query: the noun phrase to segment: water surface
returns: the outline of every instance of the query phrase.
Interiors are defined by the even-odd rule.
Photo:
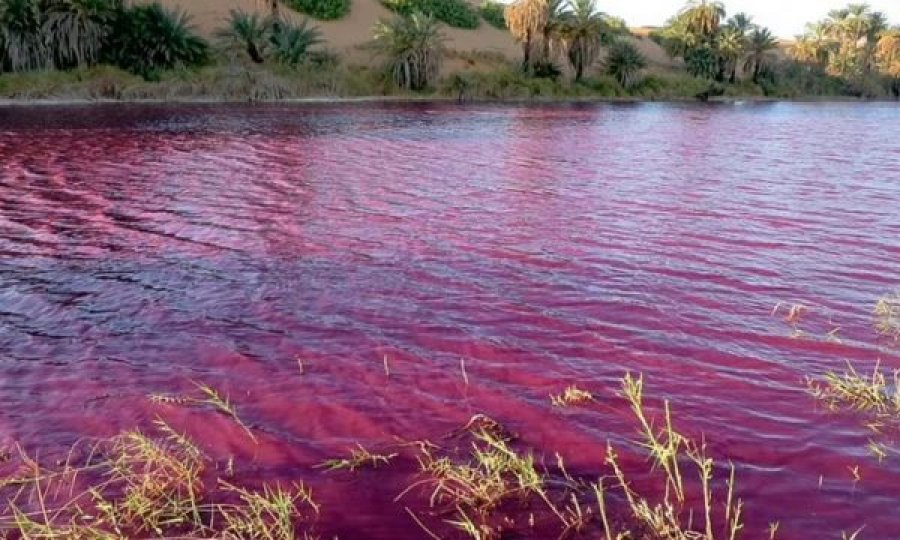
[[[16,443],[51,455],[85,436],[106,436],[162,417],[193,437],[218,461],[235,455],[239,479],[304,479],[324,505],[325,537],[396,539],[423,537],[394,498],[410,480],[409,468],[329,476],[311,467],[358,442],[376,448],[401,438],[436,439],[483,412],[518,431],[527,445],[562,454],[579,474],[599,470],[608,438],[621,445],[637,436],[627,408],[614,392],[625,371],[644,372],[652,405],[671,398],[680,428],[696,438],[705,433],[713,456],[734,461],[746,506],[747,538],[762,538],[768,522],[779,521],[783,538],[833,538],[866,524],[863,538],[900,538],[900,454],[880,464],[865,449],[869,434],[855,417],[824,412],[804,391],[804,378],[854,362],[900,369],[900,357],[875,342],[870,313],[876,298],[900,285],[900,108],[885,104],[467,106],[366,104],[329,106],[106,106],[0,109],[0,445]],[[155,405],[145,398],[152,392],[192,393],[192,381],[203,381],[228,393],[260,440],[256,446],[228,418],[208,411]],[[598,394],[600,404],[570,411],[550,408],[548,395],[575,383]],[[811,307],[801,340],[773,309],[781,301]],[[826,343],[822,336],[839,326],[841,343]],[[849,468],[859,465],[862,480],[854,485]]]

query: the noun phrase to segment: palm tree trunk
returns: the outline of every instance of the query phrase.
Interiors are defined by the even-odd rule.
[[[530,68],[531,60],[531,56],[532,40],[531,33],[529,30],[526,34],[526,38],[523,42],[523,56],[522,71],[527,72]]]
[[[736,84],[737,65],[737,61],[735,61],[732,66],[729,82],[732,84]]]
[[[761,69],[761,63],[758,59],[754,63],[753,80],[754,84],[759,84],[759,77]]]

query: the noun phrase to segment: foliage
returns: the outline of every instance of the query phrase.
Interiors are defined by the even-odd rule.
[[[507,5],[505,12],[505,18],[510,31],[515,39],[523,46],[523,71],[531,70],[533,62],[532,58],[535,48],[541,45],[543,31],[550,19],[550,4],[548,0],[517,0]]]
[[[723,3],[716,0],[691,0],[679,14],[679,18],[683,24],[686,32],[696,35],[705,40],[710,40],[716,35],[719,30],[721,21],[726,16],[726,11]]]
[[[646,65],[646,60],[636,48],[631,43],[624,41],[620,41],[612,47],[606,60],[606,72],[617,80],[626,89],[631,88],[637,82],[639,73]]]
[[[351,0],[290,0],[289,5],[294,9],[316,19],[323,20],[335,20],[343,18],[350,12],[351,6]]]
[[[54,64],[58,67],[82,66],[94,64],[99,60],[101,51],[111,33],[111,25],[118,13],[124,9],[123,0],[52,0],[47,3],[43,24],[45,39],[52,44]]]
[[[481,19],[478,11],[465,0],[382,0],[385,6],[401,16],[410,16],[416,13],[421,13],[432,17],[452,27],[467,29],[474,29],[478,27]]]
[[[597,11],[593,0],[570,0],[567,10],[563,13],[562,20],[558,30],[560,40],[563,44],[568,59],[575,72],[575,81],[582,80],[585,69],[594,64],[600,52],[602,44],[610,39],[611,32],[607,25],[604,14]]]
[[[877,70],[889,75],[891,71],[891,61],[885,65],[881,60],[884,52],[891,49],[894,33],[888,26],[884,13],[873,11],[868,4],[850,4],[846,8],[829,11],[827,18],[809,26],[807,32],[799,37],[791,52],[794,59],[802,63],[824,67],[829,74],[842,77],[858,83]]]
[[[299,24],[283,22],[276,28],[271,37],[272,47],[274,57],[277,61],[287,65],[296,65],[309,58],[310,49],[322,42],[321,35],[317,28],[309,26],[308,21],[304,20]]]
[[[709,46],[700,46],[702,47],[692,48],[685,53],[684,59],[687,70],[693,76],[713,79],[718,72],[719,68],[719,61],[713,48]]]
[[[3,70],[18,71],[23,71],[42,68],[47,65],[49,57],[45,38],[42,27],[42,15],[38,0],[1,0],[0,5],[0,58],[0,66]]]
[[[505,5],[495,0],[485,0],[479,7],[479,12],[483,19],[492,26],[499,29],[506,30],[507,28],[506,20],[504,15]]]
[[[257,13],[249,14],[240,10],[232,10],[227,25],[216,30],[215,35],[219,45],[224,50],[234,52],[238,51],[246,53],[253,62],[263,63],[267,55],[271,39],[271,19],[264,18]]]
[[[434,81],[438,74],[444,50],[444,38],[434,17],[420,13],[415,13],[408,16],[398,16],[389,21],[380,21],[375,28],[375,45],[388,59],[388,69],[395,84],[404,89],[417,91],[426,88]]]
[[[264,18],[257,14],[248,14],[239,10],[232,10],[228,25],[217,30],[216,34],[220,47],[227,51],[247,55],[252,62],[259,64],[264,62],[270,57],[285,65],[297,65],[311,58],[313,47],[322,43],[321,34],[317,27],[311,27],[306,19],[297,24],[287,21],[270,18]]]
[[[755,28],[751,34],[747,48],[748,55],[743,68],[752,72],[752,79],[755,83],[759,83],[761,72],[766,68],[772,53],[777,47],[777,43],[771,32],[765,28]]]
[[[108,46],[105,51],[106,59],[114,64],[147,78],[158,76],[159,71],[182,67],[196,66],[208,61],[208,44],[196,34],[187,15],[179,11],[166,9],[156,2],[152,4],[138,4],[119,12],[113,24]]]

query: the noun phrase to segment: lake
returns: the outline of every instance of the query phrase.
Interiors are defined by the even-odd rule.
[[[323,506],[320,530],[326,538],[423,538],[403,507],[424,512],[428,497],[393,500],[411,482],[415,462],[351,474],[314,468],[356,445],[383,449],[402,440],[439,440],[481,412],[507,426],[551,465],[561,453],[573,475],[599,475],[608,441],[636,457],[637,426],[618,390],[624,373],[644,373],[648,404],[656,411],[669,399],[678,429],[696,439],[705,436],[711,458],[733,462],[746,516],[745,538],[768,538],[767,524],[780,521],[780,538],[834,538],[865,525],[861,540],[900,536],[900,453],[892,437],[882,464],[866,448],[872,435],[856,414],[829,412],[807,392],[806,380],[854,362],[861,370],[900,368],[898,350],[876,339],[871,316],[877,298],[900,287],[900,107],[889,104],[667,104],[484,105],[370,104],[300,106],[116,105],[0,108],[0,444],[53,458],[83,437],[105,437],[136,426],[149,431],[158,416],[188,435],[220,465],[233,457],[236,481],[305,481]],[[257,443],[228,417],[205,408],[155,403],[147,396],[191,394],[199,382],[228,394]],[[574,384],[593,393],[597,402],[577,407],[552,407],[549,397]],[[789,305],[806,306],[802,321],[785,321]]]

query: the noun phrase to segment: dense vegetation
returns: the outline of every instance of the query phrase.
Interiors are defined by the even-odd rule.
[[[64,69],[93,65],[104,61],[148,78],[175,67],[202,65],[208,58],[208,45],[194,31],[187,16],[180,12],[167,10],[158,4],[127,5],[123,0],[1,0],[0,5],[0,65],[3,71],[23,71],[53,68]]]
[[[290,0],[289,5],[297,11],[319,20],[333,20],[340,19],[347,15],[350,11],[351,5],[351,0]]]
[[[479,6],[479,11],[483,19],[492,26],[499,29],[506,30],[507,28],[504,12],[505,7],[502,3],[492,0],[486,0]]]
[[[133,4],[124,0],[0,0],[0,83],[0,95],[9,97],[172,98],[200,96],[227,99],[275,99],[311,96],[416,95],[474,99],[593,98],[706,99],[715,96],[809,97],[813,96],[900,97],[900,27],[891,27],[883,15],[860,3],[832,12],[791,45],[780,43],[744,12],[728,16],[724,4],[710,0],[691,1],[651,36],[676,60],[669,66],[649,63],[623,21],[600,11],[594,0],[517,0],[507,5],[488,0],[476,8],[466,0],[383,0],[397,16],[372,28],[371,43],[382,63],[344,66],[337,54],[328,51],[317,27],[282,13],[288,6],[320,19],[340,18],[349,10],[350,0],[301,0],[260,2],[268,8],[261,13],[233,12],[208,43],[195,32],[188,16],[153,3]],[[493,53],[460,53],[446,49],[442,24],[462,28],[478,27],[482,18],[498,28],[507,28],[523,49],[520,63]],[[446,58],[455,56],[456,73],[441,73]],[[123,71],[158,84],[145,84]]]
[[[432,17],[452,27],[467,29],[475,29],[480,25],[481,19],[478,12],[465,0],[383,0],[384,5],[399,15],[408,16],[419,13]]]

